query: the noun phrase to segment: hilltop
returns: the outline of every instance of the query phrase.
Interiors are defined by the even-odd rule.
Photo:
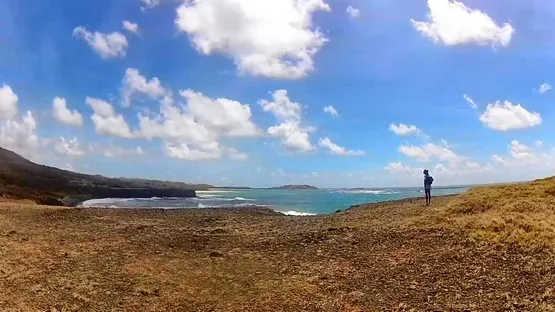
[[[555,311],[555,178],[520,184],[474,188],[464,194],[435,198],[431,207],[425,207],[421,198],[357,206],[333,215],[306,217],[285,216],[265,208],[160,210],[94,209],[51,208],[19,203],[0,203],[0,289],[10,289],[0,295],[0,310],[173,311],[517,311]]]
[[[40,204],[59,205],[65,204],[70,205],[80,201],[92,198],[111,197],[190,197],[195,196],[195,190],[206,189],[213,186],[207,185],[190,184],[175,182],[130,178],[110,178],[99,175],[89,175],[37,164],[32,162],[13,152],[0,147],[0,196],[23,199],[31,199]]]

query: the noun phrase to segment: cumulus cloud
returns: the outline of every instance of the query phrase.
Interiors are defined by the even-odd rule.
[[[35,119],[30,111],[27,111],[25,115],[20,118],[15,119],[10,119],[0,123],[0,146],[11,150],[19,154],[29,158],[36,158],[37,151],[41,145],[36,131],[37,129],[37,124]]]
[[[162,97],[166,94],[166,90],[161,85],[160,81],[156,76],[148,80],[143,76],[142,76],[138,70],[133,68],[128,68],[122,81],[122,97],[123,105],[127,107],[131,104],[132,97],[136,94],[140,94],[148,97],[151,99],[158,99]]]
[[[480,45],[489,45],[508,46],[511,40],[515,30],[511,24],[507,23],[499,25],[489,16],[481,11],[469,8],[461,2],[450,0],[428,0],[428,9],[429,7],[428,21],[417,21],[411,18],[411,21],[416,30],[425,36],[431,38],[434,42],[444,44],[450,46],[473,43]]]
[[[404,164],[400,162],[393,162],[388,164],[384,169],[388,171],[393,174],[413,174],[415,173],[417,169]]]
[[[486,111],[480,116],[480,121],[488,128],[499,131],[504,131],[527,128],[538,126],[542,124],[542,118],[540,114],[536,112],[531,112],[522,107],[520,104],[513,104],[506,100],[502,105],[500,101],[498,101],[493,104],[488,104]]]
[[[539,89],[539,93],[543,94],[551,90],[552,88],[552,86],[551,85],[547,83],[543,83],[540,87]]]
[[[309,133],[313,131],[314,129],[310,127],[304,127],[301,123],[301,119],[302,108],[300,104],[290,99],[286,90],[277,90],[272,95],[272,101],[264,100],[260,100],[259,103],[265,112],[272,112],[280,122],[279,124],[268,128],[267,132],[272,136],[280,138],[283,145],[288,148],[293,150],[307,152],[312,151],[316,149],[310,141]]]
[[[306,152],[313,151],[317,148],[311,144],[309,134],[313,130],[310,128],[306,128],[302,127],[299,123],[290,121],[286,121],[271,127],[267,130],[270,135],[276,137],[280,138],[283,145],[288,148],[292,150]]]
[[[17,114],[17,106],[19,98],[18,97],[9,85],[4,84],[0,89],[0,118],[14,118]]]
[[[122,115],[116,113],[112,105],[107,102],[97,98],[87,97],[86,102],[93,110],[94,114],[90,117],[95,126],[95,131],[99,134],[119,137],[124,138],[131,138],[135,136],[131,131],[129,126]]]
[[[507,156],[502,156],[495,154],[492,157],[494,161],[505,167],[509,167],[514,170],[523,169],[532,169],[537,170],[537,168],[548,168],[552,170],[555,168],[555,149],[544,148],[543,142],[534,146],[524,144],[517,140],[512,140],[507,148],[508,152]]]
[[[324,112],[329,114],[330,115],[334,117],[338,117],[339,115],[338,111],[331,105],[329,105],[323,108],[323,110]]]
[[[399,151],[408,157],[413,158],[419,161],[423,162],[427,162],[433,160],[446,161],[452,163],[456,163],[464,160],[464,157],[457,154],[450,149],[446,147],[439,146],[432,143],[429,143],[422,146],[408,145],[404,145],[400,146]]]
[[[330,7],[322,0],[267,0],[263,1],[255,0],[206,0],[202,1],[186,1],[178,7],[175,22],[178,29],[188,35],[196,49],[201,53],[207,55],[218,53],[231,56],[240,72],[257,76],[287,79],[297,79],[308,75],[314,68],[313,56],[320,50],[327,40],[323,34],[312,25],[312,17],[315,12],[322,11],[330,11]]]
[[[347,14],[352,18],[356,18],[360,16],[360,11],[359,9],[349,5],[346,10]]]
[[[393,124],[390,124],[389,129],[391,131],[397,135],[402,136],[418,135],[422,135],[424,134],[422,130],[417,127],[413,125],[408,125],[401,123],[397,125]]]
[[[97,32],[92,33],[82,26],[78,26],[73,31],[73,37],[84,39],[95,52],[103,59],[115,58],[119,57],[121,58],[125,57],[128,47],[128,42],[126,37],[121,33],[116,31],[108,34]]]
[[[132,147],[125,147],[117,146],[110,144],[104,144],[95,143],[88,145],[87,152],[89,154],[93,154],[111,158],[124,157],[140,156],[145,154],[144,150],[140,146]]]
[[[471,97],[466,94],[464,94],[463,97],[467,103],[472,107],[470,108],[476,109],[478,108],[477,104],[475,102]]]
[[[143,5],[141,8],[142,10],[149,9],[153,8],[161,4],[161,0],[142,0],[140,1],[144,4]]]
[[[326,137],[324,138],[320,138],[318,144],[320,146],[329,150],[332,154],[340,156],[361,156],[365,155],[365,151],[355,150],[349,150],[344,147],[340,146],[333,142],[330,138]]]
[[[54,143],[54,150],[58,155],[62,156],[77,157],[81,157],[85,155],[85,150],[80,145],[77,138],[67,139],[64,137],[60,137],[58,142]]]
[[[139,34],[139,27],[137,23],[134,23],[127,20],[124,20],[122,23],[122,27],[126,30],[135,34]]]
[[[139,114],[140,135],[148,139],[158,138],[165,141],[165,151],[168,156],[192,161],[214,159],[226,156],[233,159],[246,159],[246,155],[232,148],[224,146],[220,142],[221,138],[254,137],[260,135],[260,131],[252,120],[252,114],[249,106],[235,101],[223,98],[213,99],[192,90],[184,90],[179,93],[186,101],[185,105],[177,106],[169,95],[164,98],[161,103],[160,113],[153,117]]]
[[[76,109],[72,110],[68,109],[67,104],[65,99],[60,97],[55,97],[52,104],[53,108],[53,117],[59,122],[66,125],[73,126],[83,126],[83,119],[81,114]]]

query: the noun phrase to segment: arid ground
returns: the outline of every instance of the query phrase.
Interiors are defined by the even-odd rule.
[[[301,217],[284,216],[265,209],[126,210],[116,210],[45,207],[23,202],[0,202],[0,311],[555,311],[555,179],[523,184],[474,189],[463,195],[437,198],[429,208],[419,199],[360,206],[329,216]]]

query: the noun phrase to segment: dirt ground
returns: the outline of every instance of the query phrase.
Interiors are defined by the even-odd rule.
[[[445,209],[460,200],[456,196],[437,199],[430,209],[417,199],[361,206],[329,216],[297,217],[284,216],[265,209],[120,210],[52,208],[25,203],[0,202],[0,311],[7,311],[555,311],[555,258],[550,249],[529,249],[476,239],[469,229],[440,216]]]

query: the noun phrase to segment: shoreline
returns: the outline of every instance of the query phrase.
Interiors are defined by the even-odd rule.
[[[335,211],[327,213],[316,213],[274,208],[272,206],[264,205],[248,204],[244,206],[221,206],[213,207],[209,206],[203,207],[119,207],[115,206],[111,207],[102,205],[94,206],[82,206],[80,205],[72,207],[78,209],[94,209],[117,210],[128,210],[132,211],[137,210],[150,210],[155,211],[159,210],[166,211],[213,210],[222,209],[227,210],[252,211],[256,211],[258,210],[265,211],[269,210],[277,213],[281,215],[290,216],[308,217],[333,215],[337,213],[344,212],[357,209],[361,207],[366,207],[385,205],[393,205],[397,204],[401,205],[407,203],[414,203],[412,202],[424,199],[420,196],[415,196],[398,199],[382,200],[371,202],[367,202],[343,208],[336,209]],[[434,196],[433,199],[441,199],[459,196],[467,191],[460,193]],[[94,200],[104,200],[102,199],[91,199]],[[128,199],[133,201],[133,198]]]

